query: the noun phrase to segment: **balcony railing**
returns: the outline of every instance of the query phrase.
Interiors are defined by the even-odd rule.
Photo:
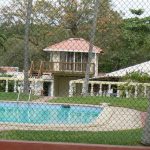
[[[68,73],[85,73],[86,71],[86,67],[87,63],[81,63],[75,62],[77,63],[71,62],[52,62],[46,61],[42,61],[40,62],[33,62],[31,63],[30,74],[34,74],[34,73],[39,75],[39,76],[43,74],[44,73],[59,73],[63,72]],[[95,70],[95,64],[93,63],[91,63],[90,68],[90,74],[94,74]]]

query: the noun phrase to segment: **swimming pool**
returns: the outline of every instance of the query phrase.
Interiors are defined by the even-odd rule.
[[[59,125],[64,124],[78,125],[82,124],[83,125],[88,124],[92,122],[99,116],[103,109],[104,108],[98,107],[85,106],[69,105],[71,106],[63,105],[50,104],[34,103],[25,103],[5,102],[1,102],[0,105],[0,123],[13,123],[36,124],[34,125],[43,124],[50,124],[48,125],[55,124]]]

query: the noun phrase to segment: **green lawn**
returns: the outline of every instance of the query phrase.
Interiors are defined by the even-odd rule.
[[[0,102],[2,100],[15,101],[17,100],[18,94],[19,93],[12,93],[8,92],[10,93],[0,92]],[[27,94],[21,93],[20,97],[20,101],[27,101],[29,96]],[[37,96],[31,95],[31,100],[34,100],[40,98]]]
[[[138,110],[143,111],[147,111],[148,106],[149,104],[148,100],[143,98],[135,99],[118,98],[114,97],[100,97],[97,96],[93,97],[80,97],[64,98],[60,98],[51,100],[48,102],[55,103],[63,103],[80,104],[86,104],[99,105],[101,103],[108,103],[113,106],[124,107]]]
[[[78,97],[66,98],[62,98],[52,99],[48,101],[51,103],[62,103],[79,104],[86,104],[99,105],[101,103],[108,103],[113,106],[124,107],[138,110],[142,111],[146,111],[149,103],[147,99],[142,98],[136,99],[131,98],[129,99],[124,98],[108,97],[100,97],[96,96],[94,97]],[[0,92],[0,100],[14,101],[18,99],[17,98],[18,94],[16,93],[8,93]],[[20,96],[20,101],[24,101],[28,100],[28,95],[27,95],[23,93]],[[37,96],[31,95],[31,100],[35,100],[39,98],[39,96]]]
[[[141,129],[136,129],[138,130],[117,131],[101,132],[74,132],[56,131],[4,131],[0,132],[0,139],[7,140],[19,140],[36,141],[40,141],[59,142],[66,142],[81,143],[98,144],[102,144],[121,145],[140,145],[141,135]]]

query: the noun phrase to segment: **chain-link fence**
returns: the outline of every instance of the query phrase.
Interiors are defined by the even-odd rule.
[[[8,1],[0,0],[0,139],[65,142],[122,145],[150,145],[150,109],[149,105],[150,95],[150,1],[146,0],[18,0],[10,0]]]

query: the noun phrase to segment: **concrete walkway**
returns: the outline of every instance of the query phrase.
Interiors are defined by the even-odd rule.
[[[44,96],[38,99],[34,100],[34,102],[47,102],[52,99],[55,99],[57,97],[46,96]]]

